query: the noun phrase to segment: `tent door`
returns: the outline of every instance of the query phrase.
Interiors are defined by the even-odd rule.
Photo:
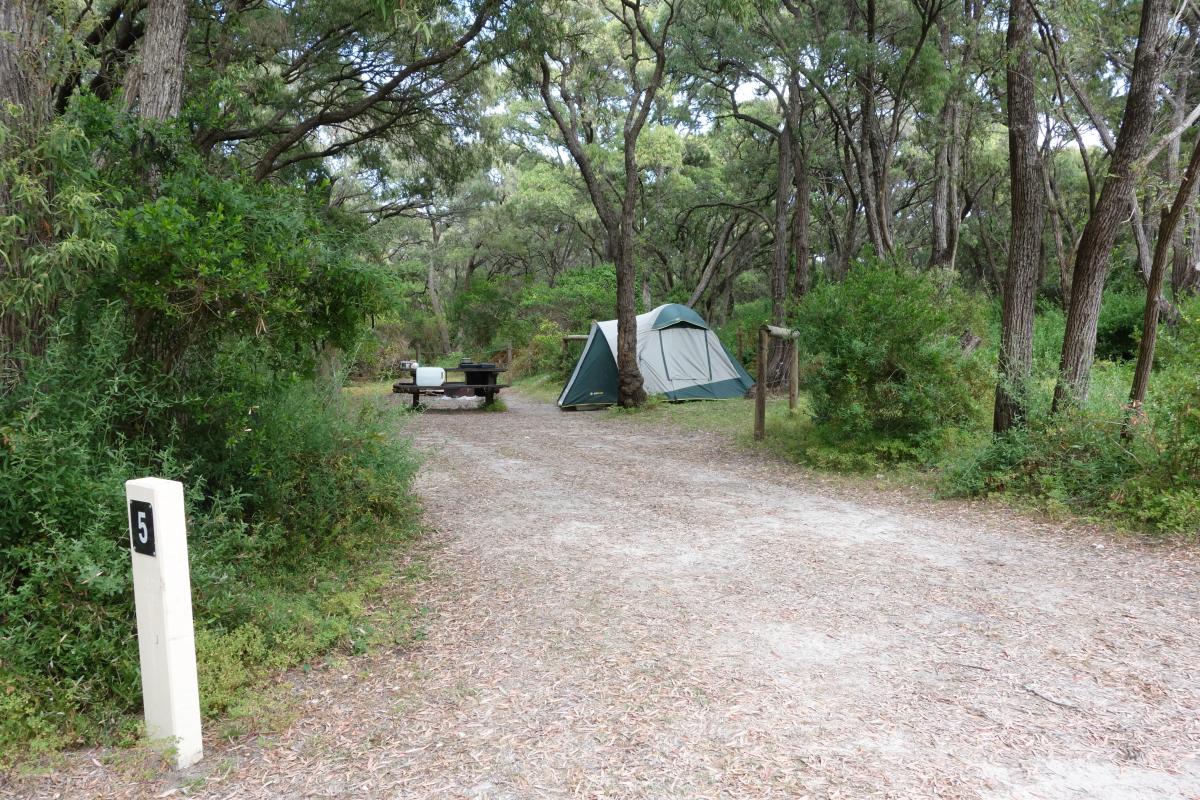
[[[680,326],[658,330],[660,350],[667,379],[671,381],[691,381],[704,382],[711,381],[711,365],[705,330]]]

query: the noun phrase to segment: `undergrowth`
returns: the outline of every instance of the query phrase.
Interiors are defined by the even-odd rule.
[[[127,358],[127,330],[117,317],[111,316],[82,339],[59,337],[3,400],[0,446],[0,764],[79,744],[132,742],[139,733],[140,691],[123,483],[149,474],[181,481],[186,489],[188,536],[201,697],[205,716],[219,715],[243,702],[267,674],[333,652],[359,652],[397,626],[369,612],[398,571],[397,561],[414,535],[419,515],[409,486],[416,458],[382,410],[374,403],[347,404],[335,388],[304,379],[263,377],[256,383],[226,372],[221,380],[237,381],[236,394],[223,398],[240,413],[223,410],[222,393],[211,384],[204,400],[174,391],[168,378],[149,375]],[[185,434],[192,442],[211,441],[211,449],[182,447]],[[208,427],[209,436],[196,435],[195,426]]]

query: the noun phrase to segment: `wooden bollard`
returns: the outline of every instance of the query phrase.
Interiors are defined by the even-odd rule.
[[[765,326],[759,331],[758,340],[757,365],[758,380],[755,390],[755,412],[754,439],[761,441],[765,435],[765,422],[767,379],[767,353],[770,334]]]
[[[789,380],[789,411],[793,413],[796,411],[798,398],[798,345],[796,340],[792,339],[790,343],[791,353]]]

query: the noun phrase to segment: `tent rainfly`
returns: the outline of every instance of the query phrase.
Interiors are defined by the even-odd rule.
[[[695,311],[681,304],[665,304],[636,317],[638,363],[647,393],[664,395],[671,400],[700,399],[720,399],[742,397],[755,384],[749,374],[733,359],[715,334]],[[615,404],[618,398],[617,345],[617,320],[593,322],[581,355],[558,401],[560,407]]]

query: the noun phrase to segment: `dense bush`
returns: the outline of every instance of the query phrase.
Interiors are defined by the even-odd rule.
[[[329,575],[325,591],[313,591],[318,575],[351,569],[357,548],[366,557],[412,518],[407,486],[414,458],[377,419],[346,414],[336,393],[318,391],[312,381],[293,379],[242,384],[241,399],[251,404],[234,416],[208,420],[209,442],[188,437],[186,421],[205,403],[200,396],[180,395],[169,381],[152,379],[128,360],[131,333],[112,309],[89,328],[85,341],[57,337],[46,357],[32,362],[26,379],[0,404],[0,618],[5,621],[0,647],[0,752],[29,741],[44,745],[93,740],[121,729],[140,700],[123,490],[124,480],[149,474],[181,480],[188,489],[189,539],[196,621],[206,643],[198,652],[203,676],[210,658],[221,658],[224,636],[254,636],[267,643],[261,661],[241,665],[252,674],[270,655],[271,663],[290,663],[346,638],[350,617],[320,610],[326,596],[344,591],[344,576]],[[135,426],[167,417],[177,419],[172,436],[146,436]]]
[[[554,282],[478,277],[455,296],[448,313],[451,328],[461,333],[458,350],[451,355],[455,364],[459,355],[481,357],[511,345],[514,359],[512,378],[538,374],[565,376],[574,363],[578,349],[563,353],[562,335],[589,332],[592,320],[611,319],[614,313],[615,271],[611,265],[600,265],[593,268],[572,270],[558,275]],[[412,321],[406,324],[414,342],[420,342],[428,349],[436,346],[436,333],[428,328],[419,331]]]
[[[951,459],[943,473],[943,489],[951,494],[974,496],[1004,493],[1027,497],[1052,508],[1100,515],[1139,527],[1194,536],[1200,534],[1200,306],[1194,300],[1177,327],[1162,334],[1159,365],[1152,379],[1151,394],[1144,415],[1130,418],[1118,399],[1128,391],[1129,369],[1120,369],[1114,393],[1096,385],[1086,406],[1053,418],[1048,412],[1049,381],[1044,385],[1027,426],[986,442]]]
[[[47,326],[12,355],[0,403],[0,761],[24,747],[93,741],[129,730],[139,699],[123,481],[148,474],[181,480],[188,490],[189,538],[201,676],[207,711],[219,710],[267,666],[296,662],[334,644],[357,647],[364,635],[353,621],[362,611],[355,576],[379,570],[378,553],[408,530],[413,517],[407,488],[414,458],[379,418],[348,410],[334,382],[327,381],[330,348],[352,349],[370,315],[387,304],[389,288],[362,224],[328,209],[327,182],[304,189],[261,185],[202,160],[182,141],[186,132],[163,127],[149,137],[136,120],[84,97],[56,123],[30,163],[5,163],[4,170],[48,171],[54,192],[30,206],[65,238],[8,252],[37,280],[54,279],[54,303],[32,297],[19,285],[0,297],[0,308],[26,313],[26,323]],[[145,162],[157,165],[153,191],[142,172]],[[0,226],[27,224],[10,216]]]
[[[1096,358],[1117,361],[1129,360],[1136,356],[1145,303],[1145,293],[1126,290],[1117,290],[1105,292],[1097,325]]]
[[[941,273],[917,272],[894,265],[865,261],[856,265],[843,284],[823,283],[803,299],[794,316],[803,356],[802,379],[811,396],[814,421],[823,432],[846,447],[864,449],[888,460],[920,456],[952,428],[977,425],[988,390],[989,371],[977,346],[980,334],[986,334],[980,306],[951,284],[951,277]]]

